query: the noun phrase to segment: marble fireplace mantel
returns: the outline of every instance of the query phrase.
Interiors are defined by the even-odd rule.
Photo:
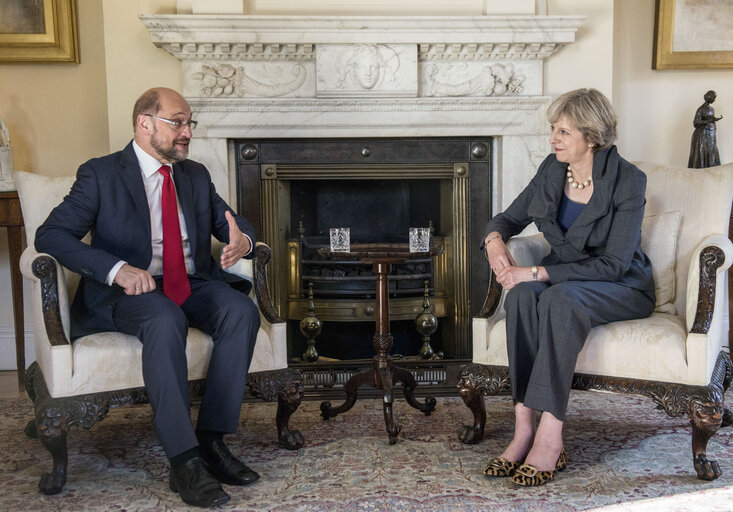
[[[494,205],[500,209],[521,190],[549,150],[544,113],[550,99],[543,95],[544,60],[575,40],[575,34],[585,18],[578,16],[462,16],[454,17],[179,15],[141,15],[154,44],[182,61],[183,91],[200,124],[191,148],[191,157],[207,165],[221,194],[233,200],[234,164],[229,139],[240,138],[427,136],[496,136]]]

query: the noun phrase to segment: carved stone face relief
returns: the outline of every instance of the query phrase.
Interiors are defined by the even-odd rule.
[[[387,45],[355,45],[345,49],[336,59],[336,70],[343,77],[342,84],[347,80],[352,80],[363,89],[371,89],[383,80],[394,81],[396,72],[400,63],[398,54]]]
[[[324,45],[317,48],[318,96],[377,96],[381,95],[398,96],[417,96],[417,58],[415,45],[355,44],[350,45]]]

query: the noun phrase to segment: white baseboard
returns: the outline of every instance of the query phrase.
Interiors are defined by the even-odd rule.
[[[15,329],[11,326],[0,326],[0,371],[5,370],[16,370]],[[34,347],[32,342],[33,338],[33,332],[31,328],[26,328],[24,333],[25,339],[25,363],[27,368],[35,359]]]

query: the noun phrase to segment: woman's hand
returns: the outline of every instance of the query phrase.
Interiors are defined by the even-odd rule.
[[[490,233],[487,237],[488,241],[485,246],[486,254],[491,268],[494,273],[497,274],[502,270],[508,267],[516,265],[512,256],[501,237],[496,233]]]
[[[537,267],[536,279],[533,278],[532,267],[526,267],[510,266],[505,268],[496,275],[497,281],[507,291],[522,282],[530,281],[549,282],[550,280],[549,276],[544,266]]]
[[[532,273],[530,268],[528,267],[508,266],[498,272],[496,276],[497,280],[503,287],[507,291],[508,291],[519,283],[532,280]]]

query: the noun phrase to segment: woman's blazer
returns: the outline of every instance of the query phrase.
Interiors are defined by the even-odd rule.
[[[641,170],[618,155],[617,148],[612,148],[595,152],[592,174],[594,191],[587,205],[565,234],[560,227],[557,218],[566,180],[567,164],[558,161],[552,153],[542,163],[533,179],[505,211],[492,218],[488,223],[482,241],[491,232],[498,231],[504,240],[521,232],[532,221],[549,243],[552,251],[540,262],[546,269],[552,283],[575,280],[592,281],[610,281],[638,289],[655,301],[651,262],[641,249],[641,227],[645,205],[646,176]]]

